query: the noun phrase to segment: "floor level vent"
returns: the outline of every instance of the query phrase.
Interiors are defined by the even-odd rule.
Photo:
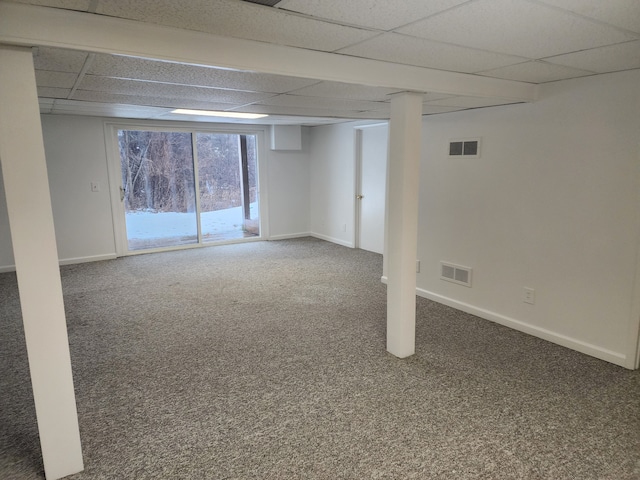
[[[471,287],[472,270],[471,268],[453,264],[445,262],[441,262],[441,279],[469,287]]]

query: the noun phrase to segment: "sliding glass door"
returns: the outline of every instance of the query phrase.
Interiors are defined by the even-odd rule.
[[[200,217],[202,240],[207,242],[255,236],[259,236],[258,200],[257,193],[255,136],[251,135],[208,133],[197,133],[198,171]]]
[[[260,236],[256,135],[251,134],[117,129],[121,176],[120,199],[124,211],[127,251],[135,251],[168,248],[201,243],[222,242]]]

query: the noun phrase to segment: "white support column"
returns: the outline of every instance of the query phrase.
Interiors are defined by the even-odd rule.
[[[0,164],[2,169],[26,341],[45,475],[48,480],[57,479],[83,470],[83,463],[74,390],[50,195],[31,49],[0,45]]]
[[[389,153],[386,236],[387,274],[387,350],[394,355],[401,358],[407,357],[415,353],[416,276],[416,266],[418,214],[419,168],[421,141],[422,95],[414,93],[401,93],[391,98],[391,115],[389,129]]]

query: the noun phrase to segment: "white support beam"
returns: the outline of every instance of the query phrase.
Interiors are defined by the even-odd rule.
[[[93,14],[14,3],[0,2],[0,43],[28,46],[41,46],[60,47],[91,52],[116,54],[160,60],[325,80],[394,88],[405,91],[436,92],[451,94],[502,98],[515,101],[530,102],[536,99],[537,88],[532,84],[405,65],[235,38],[227,37]]]
[[[31,49],[0,45],[0,159],[15,261],[30,371],[45,473],[47,480],[57,479],[83,470],[83,463],[60,275],[43,141]]]
[[[415,353],[416,281],[416,268],[418,217],[419,168],[420,158],[422,118],[422,96],[414,93],[402,93],[391,97],[391,115],[389,127],[389,149],[386,238],[387,276],[387,350],[394,355],[401,358],[407,357]]]

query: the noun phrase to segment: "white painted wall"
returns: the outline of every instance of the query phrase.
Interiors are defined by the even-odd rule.
[[[308,236],[310,228],[309,218],[310,198],[309,192],[310,186],[310,128],[302,127],[302,149],[298,151],[274,150],[268,151],[268,176],[269,228],[269,237],[274,240],[299,236]]]
[[[418,258],[423,262],[417,285],[422,294],[510,326],[623,365],[628,354],[631,316],[640,230],[640,70],[541,85],[538,103],[483,109],[428,117],[424,118]],[[447,159],[448,139],[482,136],[481,159]],[[472,289],[439,280],[441,259],[473,268]],[[522,301],[524,285],[536,289],[535,305],[526,304]]]
[[[355,185],[355,138],[354,123],[343,123],[343,124],[320,126],[311,128],[311,160],[310,173],[311,177],[310,194],[310,226],[312,235],[327,240],[350,247],[354,247],[354,233],[355,217],[354,213]]]
[[[104,126],[105,119],[97,117],[42,115],[44,141],[59,257],[62,263],[96,260],[115,257],[115,248],[107,168]],[[275,151],[263,150],[268,157],[266,163],[270,225],[269,232],[272,238],[284,238],[309,234],[309,131],[303,128],[303,149],[299,151]],[[13,270],[13,257],[3,188],[0,182],[0,271]],[[91,192],[90,182],[99,182],[100,192]]]
[[[64,262],[100,259],[106,256],[112,256],[115,251],[103,127],[103,119],[88,117],[43,115],[42,118],[45,147],[59,257]],[[91,182],[97,182],[100,188],[99,192],[91,192]]]

